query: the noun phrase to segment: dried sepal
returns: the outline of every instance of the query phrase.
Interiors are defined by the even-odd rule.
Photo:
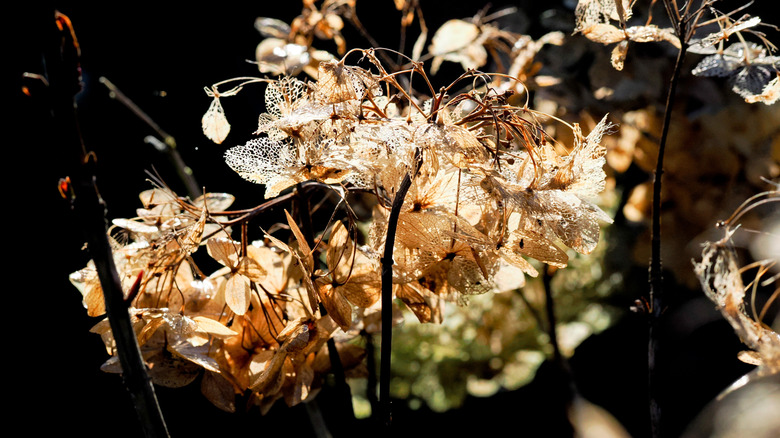
[[[768,83],[766,85],[760,94],[752,94],[745,97],[746,103],[754,103],[761,102],[767,105],[775,104],[780,96],[780,74]]]
[[[239,315],[245,314],[250,304],[251,282],[261,280],[267,273],[263,267],[248,254],[241,256],[240,251],[240,243],[226,238],[212,238],[207,241],[207,250],[210,256],[229,269],[228,276],[225,282],[221,283],[219,293],[224,296],[225,302],[232,311]]]
[[[483,46],[484,37],[475,23],[458,19],[453,19],[444,23],[433,35],[429,51],[433,58],[431,69],[432,75],[437,73],[443,60],[460,63],[465,70],[479,68],[487,62],[487,52]]]
[[[221,144],[226,138],[230,131],[231,127],[225,115],[224,110],[221,104],[219,97],[215,95],[208,109],[202,118],[202,130],[205,135],[216,144]]]
[[[697,76],[714,77],[727,77],[734,92],[741,96],[749,103],[762,102],[769,104],[776,102],[776,81],[780,67],[780,56],[769,56],[764,46],[751,42],[737,42],[714,54],[705,57],[693,68],[692,73]]]
[[[436,294],[422,286],[418,281],[396,284],[393,287],[395,297],[402,301],[414,314],[421,323],[442,323],[442,307],[443,301]]]
[[[225,412],[234,413],[236,410],[236,389],[228,380],[219,373],[208,371],[203,374],[201,382],[201,393],[214,405]]]
[[[215,86],[210,89],[205,87],[206,94],[213,99],[208,109],[202,118],[202,128],[204,135],[217,144],[221,144],[226,138],[230,131],[231,127],[226,117],[221,103],[220,98],[237,94],[241,87],[235,88],[229,91],[222,93],[219,92]]]
[[[746,309],[746,288],[742,279],[743,272],[739,267],[736,250],[732,241],[732,236],[739,229],[733,225],[734,219],[755,206],[767,203],[775,203],[779,200],[777,191],[769,191],[758,195],[747,202],[728,221],[724,222],[724,237],[717,241],[705,243],[702,252],[702,258],[700,262],[693,260],[694,271],[698,278],[705,294],[715,305],[732,327],[739,338],[751,351],[740,353],[740,357],[758,365],[755,375],[780,374],[780,333],[750,316]]]

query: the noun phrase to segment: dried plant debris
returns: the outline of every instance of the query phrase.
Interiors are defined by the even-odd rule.
[[[554,31],[536,40],[499,29],[487,16],[453,21],[439,29],[430,46],[434,67],[445,61],[460,63],[466,71],[452,83],[435,89],[416,52],[404,66],[385,61],[383,49],[346,49],[341,31],[346,20],[354,21],[354,1],[327,0],[320,3],[305,0],[303,13],[290,23],[263,17],[254,22],[264,39],[258,48],[258,69],[274,77],[238,78],[219,82],[205,89],[211,103],[201,120],[204,136],[222,145],[231,131],[222,101],[251,85],[264,88],[264,108],[251,141],[225,148],[225,164],[246,180],[263,186],[265,203],[249,211],[227,211],[235,199],[228,193],[209,193],[195,200],[180,197],[162,183],[142,194],[137,218],[115,218],[111,232],[115,261],[142,350],[156,383],[182,387],[202,376],[201,391],[219,409],[236,410],[237,395],[246,395],[265,412],[279,399],[291,406],[314,398],[331,366],[327,341],[336,344],[346,376],[364,376],[367,372],[359,336],[380,331],[382,250],[388,235],[388,216],[407,174],[412,185],[402,203],[394,243],[392,290],[399,315],[392,323],[400,324],[408,314],[421,323],[445,323],[445,302],[462,309],[474,299],[520,288],[545,264],[564,269],[576,254],[592,254],[600,243],[602,227],[613,221],[600,202],[607,185],[605,136],[615,127],[604,114],[586,128],[535,109],[517,97],[540,67],[533,59],[545,44],[563,44],[563,34]],[[329,193],[315,208],[326,208],[334,196],[338,200],[328,221],[307,230],[287,208],[282,222],[268,224],[260,211],[292,199],[291,191],[312,189]],[[92,263],[71,275],[90,316],[105,316],[100,285]],[[495,50],[512,56],[511,74],[477,72]],[[111,356],[104,370],[119,373],[112,330],[105,320],[95,326]],[[320,54],[312,47],[318,39],[332,41],[340,57]],[[407,13],[406,24],[423,17],[412,4],[395,3]],[[358,222],[352,194],[365,195],[364,217]],[[519,361],[534,370],[538,359]],[[426,87],[424,92],[409,86],[413,81]],[[250,226],[262,234],[250,238]]]
[[[579,33],[592,41],[607,45],[616,44],[612,52],[611,63],[616,70],[622,70],[623,68],[630,42],[642,43],[649,42],[666,42],[672,44],[675,48],[680,48],[680,41],[673,28],[660,28],[656,25],[650,24],[635,26],[627,26],[627,22],[632,15],[631,9],[633,2],[626,0],[580,0],[575,10],[576,22],[574,33]]]
[[[749,103],[762,102],[768,105],[775,103],[780,93],[778,82],[780,75],[780,56],[770,56],[764,46],[751,42],[735,42],[723,49],[707,51],[713,53],[703,58],[694,68],[692,72],[695,76],[716,77],[727,77],[734,92],[740,95]]]
[[[742,280],[745,270],[739,266],[736,250],[731,239],[738,230],[738,220],[746,212],[758,206],[766,204],[775,205],[780,201],[780,193],[776,189],[755,196],[745,203],[729,220],[719,224],[723,230],[723,238],[715,242],[707,242],[703,249],[701,262],[694,261],[694,270],[707,297],[714,303],[742,341],[750,349],[740,354],[739,359],[758,366],[750,375],[761,376],[780,373],[780,333],[762,321],[763,311],[759,314],[754,307],[752,315],[747,309],[750,293],[754,294],[759,284],[766,286],[777,284],[778,274],[771,274],[766,278],[761,278],[771,268],[775,268],[780,260],[776,258],[758,261],[758,273],[754,281],[746,286]],[[778,295],[780,288],[776,288],[765,308],[765,310]],[[777,235],[768,234],[759,238],[770,239],[777,243]],[[731,389],[745,383],[746,379],[741,379]]]

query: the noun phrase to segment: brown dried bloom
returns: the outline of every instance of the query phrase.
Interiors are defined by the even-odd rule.
[[[706,295],[715,305],[732,327],[739,338],[750,350],[740,354],[740,359],[758,366],[756,370],[750,373],[747,379],[740,379],[729,390],[745,384],[750,378],[780,373],[780,333],[761,321],[764,312],[759,315],[754,307],[752,317],[747,310],[748,292],[751,288],[753,294],[761,282],[766,286],[777,280],[777,274],[766,280],[761,280],[761,275],[780,262],[776,257],[766,260],[758,261],[759,273],[751,285],[746,286],[741,279],[747,267],[740,268],[736,251],[731,236],[737,232],[739,219],[750,210],[764,204],[774,204],[780,201],[780,194],[776,189],[753,196],[741,206],[728,221],[720,223],[723,233],[723,238],[715,242],[705,242],[701,262],[693,261],[694,270]],[[767,233],[757,238],[774,240],[776,245],[777,236]],[[780,289],[776,289],[765,308],[776,298]]]

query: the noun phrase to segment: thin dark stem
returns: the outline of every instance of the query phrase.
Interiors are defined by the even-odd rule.
[[[374,343],[374,334],[363,331],[362,335],[365,340],[366,345],[367,369],[367,388],[368,388],[366,396],[371,406],[372,412],[378,412],[378,400],[376,391],[377,387],[376,360],[376,349]]]
[[[662,436],[661,427],[662,423],[661,412],[657,397],[658,387],[656,380],[656,363],[659,346],[657,331],[658,324],[664,307],[664,297],[661,252],[661,205],[662,183],[664,153],[669,130],[676,92],[688,43],[683,39],[678,54],[667,95],[663,125],[653,183],[651,258],[649,273],[650,281],[648,323],[648,392],[652,438]]]
[[[146,372],[146,365],[142,357],[130,318],[121,283],[114,263],[113,252],[107,236],[106,206],[96,187],[93,155],[87,152],[80,133],[74,95],[81,85],[78,73],[78,52],[67,31],[61,31],[52,37],[53,42],[45,53],[50,102],[55,131],[64,146],[70,150],[74,159],[71,168],[69,198],[71,209],[80,224],[85,235],[90,256],[94,262],[104,296],[106,312],[116,345],[116,350],[122,369],[122,379],[131,397],[140,423],[146,437],[168,437],[168,431],[157,400],[152,382]],[[66,18],[52,14],[61,24],[70,23]]]
[[[551,288],[552,275],[549,266],[544,269],[542,280],[545,294],[545,307],[547,322],[546,328],[553,351],[553,359],[556,364],[562,367],[563,356],[561,355],[560,348],[557,336],[555,311],[554,306],[554,300],[552,296],[552,286]]]
[[[557,322],[552,288],[551,284],[555,268],[547,265],[544,270],[542,280],[545,296],[545,308],[547,320],[546,328],[553,351],[553,362],[557,376],[555,380],[556,392],[559,397],[555,400],[560,400],[560,405],[555,406],[556,410],[553,414],[557,419],[556,423],[559,425],[560,436],[574,436],[574,429],[569,419],[568,414],[572,404],[576,392],[573,379],[568,363],[561,353],[560,346],[557,335]]]
[[[380,408],[380,418],[385,427],[389,427],[392,421],[390,397],[390,377],[392,342],[392,323],[393,319],[392,296],[393,251],[396,232],[401,208],[405,197],[411,185],[411,174],[407,173],[401,183],[393,201],[388,221],[384,252],[381,260],[382,264],[381,279],[382,287],[381,306],[381,333],[379,398]]]

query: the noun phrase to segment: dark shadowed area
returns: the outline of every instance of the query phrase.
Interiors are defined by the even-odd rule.
[[[20,126],[10,126],[19,139],[6,144],[6,167],[21,167],[17,172],[7,171],[5,190],[9,203],[5,208],[14,259],[6,267],[17,281],[6,288],[6,311],[14,316],[6,336],[5,359],[13,409],[6,413],[12,424],[18,421],[24,436],[134,437],[142,435],[130,399],[119,376],[99,371],[107,355],[100,337],[88,331],[98,320],[87,317],[78,292],[68,281],[68,274],[82,268],[88,260],[81,231],[57,190],[58,180],[68,174],[74,155],[59,144],[45,104],[20,94],[20,84],[40,89],[42,85],[19,79],[22,72],[45,72],[41,54],[51,34],[55,7],[70,18],[80,43],[83,88],[76,98],[83,143],[97,154],[98,166],[97,184],[107,204],[107,218],[134,216],[139,192],[150,187],[146,172],[156,172],[176,190],[185,193],[168,160],[143,139],[157,133],[119,101],[112,99],[100,78],[108,79],[175,139],[182,158],[193,170],[198,183],[209,191],[233,193],[242,208],[261,202],[263,191],[256,185],[245,181],[224,164],[224,149],[250,140],[263,110],[262,89],[250,90],[224,103],[233,129],[225,144],[215,145],[202,134],[201,117],[211,103],[203,88],[230,77],[259,75],[252,59],[261,37],[253,25],[256,17],[267,16],[289,21],[300,12],[299,2],[234,2],[194,5],[144,1],[123,4],[114,2],[49,2],[15,6],[20,12],[5,18],[16,29],[7,37],[15,55],[12,118],[21,113]],[[660,332],[659,378],[664,384],[658,399],[664,410],[667,436],[678,436],[719,392],[753,368],[736,358],[743,345],[703,293],[669,274],[665,276],[669,307]],[[647,330],[645,316],[627,311],[647,288],[647,266],[631,264],[617,248],[607,259],[623,276],[624,290],[611,298],[611,304],[627,312],[611,328],[582,342],[569,362],[577,389],[583,397],[607,410],[635,437],[649,436],[646,378]],[[553,364],[544,364],[531,384],[486,398],[468,397],[462,408],[441,414],[423,407],[412,411],[401,400],[394,404],[393,428],[396,436],[464,436],[501,433],[520,436],[566,436],[560,407],[561,378]],[[157,388],[157,394],[172,437],[247,436],[315,436],[311,409],[318,408],[334,436],[371,436],[376,427],[366,419],[347,432],[333,418],[339,418],[329,386],[319,394],[316,406],[287,408],[281,401],[265,416],[256,409],[230,414],[213,407],[194,385],[179,389]],[[357,2],[362,22],[378,41],[395,49],[400,18],[391,2]],[[535,2],[518,2],[526,18],[517,23],[528,32],[538,32],[543,17],[569,17],[573,0],[539,5]],[[477,4],[424,0],[428,28],[435,29],[447,19],[470,17],[479,11]],[[645,236],[643,226],[619,221],[605,232],[612,248],[629,247]],[[617,178],[627,185],[651,178],[645,171],[633,169]],[[350,46],[369,46],[359,33],[347,25],[344,36]],[[440,75],[457,74],[457,65],[447,65]]]

